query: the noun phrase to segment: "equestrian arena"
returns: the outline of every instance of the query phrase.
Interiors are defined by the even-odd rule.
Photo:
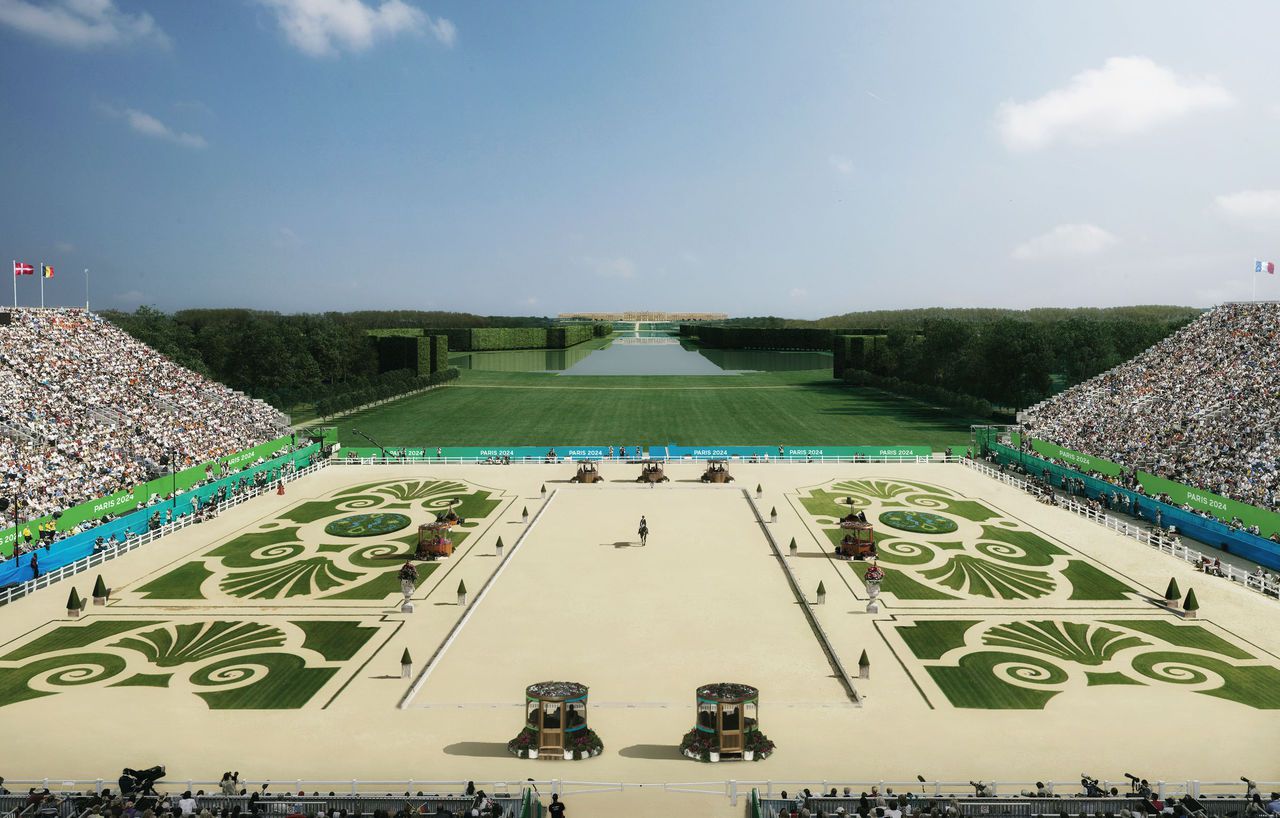
[[[421,782],[473,780],[490,791],[507,782],[560,780],[576,814],[742,815],[724,794],[729,779],[742,791],[771,782],[822,782],[862,790],[879,781],[1072,780],[1089,771],[1129,770],[1154,781],[1280,779],[1274,738],[1280,729],[1280,635],[1276,600],[1228,582],[957,463],[729,463],[735,483],[704,485],[701,462],[667,463],[668,483],[637,483],[640,465],[602,462],[598,484],[571,484],[576,465],[356,465],[334,462],[287,485],[102,564],[99,570],[110,596],[72,618],[63,603],[71,589],[90,599],[94,570],[7,605],[0,621],[0,714],[7,732],[0,769],[11,781],[164,764],[170,792],[234,769],[250,782],[316,781],[306,788],[423,789]],[[758,727],[777,747],[762,760],[703,763],[680,753],[680,740],[695,724],[695,689],[711,682],[739,682],[759,689]],[[572,761],[515,757],[507,747],[525,723],[525,687],[552,679],[588,686],[587,719],[604,744],[601,754]],[[869,614],[864,562],[835,559],[840,519],[853,508],[874,525],[884,579],[877,612]],[[416,547],[419,527],[451,508],[459,517],[450,558],[421,563],[411,612],[404,612],[399,570]],[[1195,616],[1165,607],[1169,579],[1200,600]],[[636,534],[642,515],[651,529],[645,545]],[[1215,752],[1187,753],[1188,742]]]

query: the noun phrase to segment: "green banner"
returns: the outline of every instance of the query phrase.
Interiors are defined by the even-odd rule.
[[[57,522],[57,531],[66,531],[87,520],[100,518],[105,515],[120,515],[148,501],[154,493],[164,497],[175,489],[175,475],[167,475],[136,486],[132,489],[120,492],[66,509]],[[292,436],[285,436],[243,451],[180,471],[176,476],[176,490],[182,493],[206,478],[206,466],[220,462],[225,464],[228,472],[236,471],[260,458],[269,459],[275,451],[290,444]],[[33,539],[38,538],[38,528],[52,518],[48,515],[28,520],[20,518],[19,531],[28,528],[32,531]],[[10,554],[15,538],[15,528],[9,527],[0,532],[0,552]]]
[[[1033,439],[1031,443],[1033,450],[1042,456],[1047,458],[1060,460],[1079,470],[1087,472],[1096,472],[1111,476],[1118,476],[1123,472],[1123,468],[1119,465],[1106,460],[1081,453],[1047,442]]]
[[[1187,505],[1196,510],[1209,512],[1217,518],[1224,519],[1229,523],[1234,517],[1238,517],[1246,527],[1255,525],[1259,527],[1262,536],[1267,537],[1280,530],[1280,514],[1265,510],[1206,491],[1189,487],[1145,472],[1138,472],[1138,479],[1148,495],[1168,494],[1171,502],[1179,506]]]

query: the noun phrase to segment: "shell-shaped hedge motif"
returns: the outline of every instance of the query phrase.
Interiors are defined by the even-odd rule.
[[[924,493],[926,490],[918,486],[892,480],[874,479],[861,479],[838,482],[830,491],[835,494],[857,494],[882,501],[901,501],[906,495]],[[929,488],[929,493],[937,493],[939,489]]]
[[[1100,665],[1125,649],[1147,645],[1146,641],[1136,636],[1108,628],[1079,622],[1042,620],[1038,621],[1014,622],[991,627],[983,636],[983,644],[994,647],[1018,648],[1048,655],[1062,660],[1090,666]]]
[[[922,572],[922,576],[948,588],[975,596],[1008,599],[1033,599],[1049,595],[1055,588],[1055,582],[1052,576],[1045,572],[1012,567],[969,555],[956,555],[942,566]]]
[[[169,625],[126,637],[116,642],[113,646],[139,651],[158,667],[171,667],[191,662],[196,662],[232,652],[281,647],[285,641],[284,633],[276,627],[250,622],[211,621],[207,622]]]
[[[278,598],[322,593],[336,587],[347,584],[359,578],[360,574],[339,569],[329,558],[317,557],[256,570],[236,572],[227,575],[219,582],[220,590],[229,595],[244,598]]]

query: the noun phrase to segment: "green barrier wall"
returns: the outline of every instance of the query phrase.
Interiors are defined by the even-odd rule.
[[[1140,471],[1136,476],[1148,497],[1167,493],[1172,504],[1178,506],[1187,505],[1194,509],[1207,512],[1228,521],[1237,516],[1246,526],[1258,526],[1263,537],[1268,537],[1280,530],[1280,514]],[[1120,465],[1043,441],[1033,439],[1030,446],[1039,456],[1060,460],[1081,472],[1096,472],[1112,477],[1121,475],[1124,470]],[[977,430],[976,440],[979,446],[985,444],[1008,457],[1016,458],[1018,436],[1014,433],[1015,448],[1011,449],[998,445],[995,436],[990,430]]]
[[[1195,509],[1206,511],[1219,518],[1225,518],[1229,523],[1232,517],[1239,517],[1246,526],[1257,525],[1265,538],[1280,530],[1280,514],[1272,512],[1202,490],[1193,488],[1144,472],[1138,472],[1138,480],[1148,494],[1168,493],[1172,503],[1179,506],[1188,505]]]
[[[1111,476],[1118,476],[1125,470],[1121,466],[1112,462],[1078,452],[1047,442],[1033,439],[1031,443],[1032,449],[1044,457],[1061,460],[1070,464],[1079,469],[1087,472],[1094,471]]]
[[[131,489],[66,509],[58,520],[57,531],[66,531],[87,520],[99,518],[105,514],[118,515],[146,502],[153,494],[166,495],[173,490],[175,483],[174,476],[165,476],[136,486]],[[258,446],[178,472],[176,476],[177,492],[183,492],[205,479],[205,466],[217,462],[223,462],[229,471],[235,471],[260,458],[268,459],[273,452],[290,444],[291,436],[285,436]],[[0,552],[11,554],[15,536],[15,528],[9,527],[0,532]],[[39,518],[21,519],[18,531],[29,527],[35,536],[38,527],[51,518],[47,515]]]

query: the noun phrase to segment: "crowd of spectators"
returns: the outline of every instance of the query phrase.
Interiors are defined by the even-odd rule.
[[[286,418],[271,407],[181,367],[91,312],[68,309],[9,309],[10,324],[0,326],[0,383],[4,383],[6,400],[0,404],[0,496],[19,498],[22,519],[32,519],[129,488],[175,466],[179,470],[230,454],[280,436],[287,427]]]
[[[1024,413],[1024,434],[1269,510],[1280,510],[1280,303],[1241,303],[1218,306],[1132,360],[1069,389]]]

